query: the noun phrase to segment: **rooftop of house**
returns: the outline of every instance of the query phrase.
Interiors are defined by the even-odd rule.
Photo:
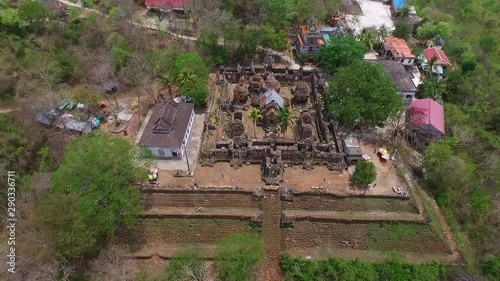
[[[395,0],[393,1],[395,9],[398,10],[398,9],[406,7],[406,0]]]
[[[171,9],[182,9],[189,6],[189,0],[145,0],[145,6],[158,7],[163,7]]]
[[[436,57],[436,61],[435,64],[444,64],[451,65],[451,62],[443,51],[435,47],[426,49],[423,51],[424,55],[428,62],[429,62],[435,57]]]
[[[375,63],[383,67],[386,73],[391,76],[393,83],[398,87],[401,92],[416,92],[417,90],[412,80],[413,76],[411,73],[409,73],[399,61],[387,60],[369,60],[370,62]]]
[[[430,125],[439,131],[444,134],[445,132],[444,110],[442,105],[430,98],[424,99],[417,99],[413,100],[411,106],[413,110],[411,122],[412,126],[419,126]]]
[[[415,58],[415,55],[414,55],[404,39],[396,38],[398,37],[386,36],[388,37],[384,37],[384,43],[383,43],[385,50],[388,50],[392,52],[394,57],[398,59],[403,58]]]
[[[141,139],[138,145],[154,147],[154,146],[161,147],[180,147],[185,135],[194,106],[192,103],[177,103],[171,100],[163,105],[157,104],[153,107],[153,112],[147,124]]]

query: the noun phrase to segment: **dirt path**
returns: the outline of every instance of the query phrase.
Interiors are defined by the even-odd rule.
[[[266,191],[263,201],[263,217],[262,236],[265,248],[265,259],[264,264],[261,270],[261,276],[260,280],[264,281],[281,281],[281,269],[280,265],[281,253],[281,227],[280,229],[282,206],[282,202],[279,197],[279,192],[273,191]]]

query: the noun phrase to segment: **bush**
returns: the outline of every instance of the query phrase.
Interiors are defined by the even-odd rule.
[[[359,161],[356,166],[355,173],[354,171],[353,178],[354,182],[358,183],[359,184],[369,184],[375,181],[377,173],[376,172],[374,164],[372,162],[364,161]]]
[[[219,273],[219,277],[224,281],[245,281],[252,280],[253,274],[258,263],[261,262],[264,256],[264,246],[262,240],[258,235],[246,234],[230,234],[220,239],[219,238],[215,256],[215,263]]]
[[[482,271],[483,274],[491,280],[499,280],[497,279],[500,275],[500,257],[495,257],[490,259],[483,263],[481,267]]]
[[[421,265],[406,263],[395,257],[381,263],[368,263],[357,259],[353,261],[348,261],[337,258],[330,258],[323,260],[306,260],[303,258],[292,258],[288,256],[283,256],[281,263],[285,279],[291,281],[328,280],[356,281],[358,280],[373,281],[378,280],[417,281],[427,281],[438,280],[442,277],[443,267],[440,263],[435,263],[428,265]]]
[[[174,253],[168,267],[167,272],[167,280],[171,280],[175,281],[180,280],[188,280],[190,276],[189,272],[193,273],[195,276],[200,277],[205,264],[202,254],[201,249],[194,247],[189,247],[187,248],[181,249]],[[196,278],[196,280],[202,280],[197,278]]]
[[[100,98],[101,98],[99,94],[91,90],[81,86],[76,86],[71,90],[72,96],[73,101],[76,103],[81,103],[87,106],[94,107],[99,105]]]

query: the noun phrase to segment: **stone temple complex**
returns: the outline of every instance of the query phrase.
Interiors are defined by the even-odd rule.
[[[283,179],[283,172],[288,167],[296,165],[308,170],[312,169],[317,165],[323,165],[332,170],[341,171],[346,168],[345,155],[335,133],[333,123],[327,118],[322,95],[318,92],[319,76],[313,71],[300,69],[296,70],[270,66],[257,66],[250,64],[249,66],[221,67],[217,74],[217,81],[223,88],[221,96],[217,102],[217,108],[213,111],[219,124],[207,124],[207,135],[210,131],[221,130],[220,123],[222,119],[225,128],[223,133],[217,133],[217,138],[208,143],[202,148],[200,159],[201,165],[210,166],[218,162],[230,162],[233,167],[237,168],[244,164],[256,164],[261,165],[262,180],[268,185],[278,185]],[[283,131],[280,114],[286,108],[291,115],[288,127]],[[251,109],[258,109],[261,116],[254,122],[250,117]]]

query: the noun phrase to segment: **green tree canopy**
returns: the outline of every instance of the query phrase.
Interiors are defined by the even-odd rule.
[[[253,280],[253,275],[259,262],[261,262],[264,256],[264,246],[262,240],[258,235],[248,234],[237,234],[233,233],[219,239],[217,246],[215,257],[215,263],[221,280],[226,281],[248,281]]]
[[[376,178],[377,173],[375,167],[373,163],[368,161],[361,161],[357,162],[355,171],[353,175],[353,179],[355,183],[360,184],[370,184],[374,182]]]
[[[39,31],[43,28],[45,19],[48,17],[49,13],[46,6],[40,1],[32,0],[22,0],[20,3],[18,12],[21,19],[28,23],[30,28],[31,28],[35,31]]]
[[[175,71],[178,82],[180,84],[182,93],[193,99],[194,103],[198,105],[204,105],[209,94],[208,95],[207,85],[209,77],[209,71],[202,59],[197,53],[185,53],[178,56],[175,61]]]
[[[204,30],[201,34],[196,42],[196,44],[200,49],[202,53],[214,66],[218,67],[222,65],[226,64],[229,58],[229,51],[227,47],[218,44],[218,38],[215,33]]]
[[[356,62],[346,67],[340,68],[336,74],[334,74],[330,82],[330,88],[326,95],[327,108],[330,114],[341,121],[345,126],[352,126],[359,122],[371,125],[375,125],[385,121],[389,118],[397,116],[402,109],[403,103],[401,97],[397,94],[398,90],[390,78],[379,65],[367,62]]]
[[[368,48],[361,42],[357,41],[353,36],[347,35],[340,35],[335,37],[332,37],[330,41],[325,47],[321,49],[321,55],[323,62],[324,67],[328,72],[334,73],[338,68],[342,67],[347,66],[356,61],[362,61],[363,58]]]
[[[41,200],[35,211],[36,220],[41,230],[42,234],[52,242],[57,252],[62,255],[71,258],[75,258],[80,256],[85,253],[89,253],[97,250],[99,242],[103,240],[95,224],[90,220],[83,220],[78,211],[78,202],[77,195],[54,192],[45,195]]]
[[[51,186],[53,191],[76,195],[78,218],[84,222],[94,222],[100,234],[105,235],[111,234],[119,224],[129,225],[135,222],[136,217],[141,211],[139,190],[132,184],[136,181],[146,178],[146,169],[139,167],[139,159],[142,150],[136,149],[125,140],[113,138],[106,136],[85,136],[73,140],[67,147],[64,160],[51,179]]]

